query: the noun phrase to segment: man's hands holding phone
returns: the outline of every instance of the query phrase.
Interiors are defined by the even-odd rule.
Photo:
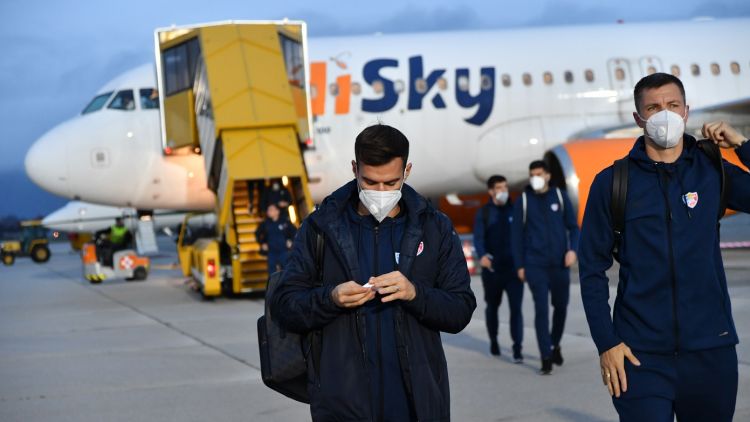
[[[353,308],[358,307],[375,298],[376,294],[380,294],[382,303],[389,302],[397,299],[408,301],[413,300],[416,296],[416,291],[413,284],[402,274],[398,271],[394,271],[377,277],[371,277],[365,285],[360,285],[354,281],[349,281],[338,285],[332,290],[331,295],[332,299],[337,306],[345,308]]]

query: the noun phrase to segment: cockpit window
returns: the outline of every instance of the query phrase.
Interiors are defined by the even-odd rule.
[[[132,90],[123,90],[118,92],[109,104],[108,108],[112,109],[121,110],[125,110],[129,111],[135,109],[135,106],[133,92]]]
[[[100,94],[94,97],[90,102],[84,109],[81,114],[86,114],[100,110],[106,103],[109,98],[112,94],[112,91],[106,93]]]
[[[159,109],[159,100],[158,91],[153,88],[148,88],[146,89],[140,89],[140,99],[141,109]]]

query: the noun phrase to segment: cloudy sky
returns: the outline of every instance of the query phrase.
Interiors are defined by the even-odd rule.
[[[681,20],[707,16],[720,17],[750,16],[750,2],[746,0],[616,0],[514,0],[479,1],[419,0],[338,1],[328,0],[283,1],[183,0],[179,1],[133,0],[118,2],[95,0],[0,0],[0,125],[3,135],[0,139],[0,174],[22,172],[24,155],[31,143],[50,128],[80,111],[98,88],[122,72],[140,64],[153,61],[153,29],[157,27],[231,19],[306,19],[313,43],[314,37],[381,32],[386,33],[599,23],[672,20]],[[8,208],[0,204],[0,216]]]

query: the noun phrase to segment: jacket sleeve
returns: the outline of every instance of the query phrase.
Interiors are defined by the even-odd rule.
[[[440,229],[440,248],[438,258],[439,269],[436,281],[433,288],[419,283],[413,283],[417,294],[412,301],[402,303],[403,308],[412,314],[424,325],[432,329],[455,334],[463,330],[470,321],[476,305],[475,297],[470,286],[470,277],[460,240],[452,225],[446,216],[440,214],[438,218],[438,225]]]
[[[621,340],[616,334],[610,313],[609,298],[609,281],[605,272],[612,266],[613,258],[611,253],[614,243],[614,238],[611,219],[610,206],[611,198],[612,172],[611,167],[597,175],[592,184],[585,211],[581,233],[579,253],[579,268],[581,295],[587,320],[593,339],[600,354],[619,344]]]
[[[724,164],[726,179],[728,185],[727,192],[728,193],[727,204],[730,209],[746,213],[750,213],[750,174],[742,169],[724,160]],[[750,142],[744,142],[746,143],[735,151],[743,165],[750,168]]]
[[[477,256],[481,259],[486,253],[484,242],[485,232],[484,222],[483,220],[484,206],[479,208],[475,216],[474,226],[473,231],[473,240],[474,246]]]
[[[339,315],[343,311],[333,301],[331,294],[334,286],[315,282],[318,276],[315,259],[315,251],[317,239],[317,231],[306,218],[297,234],[279,285],[272,298],[271,311],[274,317],[289,331],[303,333],[319,329],[326,325]],[[323,286],[316,287],[316,284],[324,284]]]
[[[265,234],[265,220],[258,225],[258,226],[255,231],[255,235],[257,243],[266,243]]]
[[[580,232],[577,222],[577,217],[575,213],[569,197],[566,191],[562,191],[562,197],[563,197],[565,213],[564,214],[565,224],[568,235],[568,246],[569,250],[578,251]]]
[[[523,234],[524,230],[523,215],[523,201],[520,197],[515,202],[513,208],[513,219],[511,227],[511,250],[515,267],[517,269],[524,268],[524,243]]]

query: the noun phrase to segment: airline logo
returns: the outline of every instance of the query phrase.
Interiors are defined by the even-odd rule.
[[[372,98],[361,97],[361,102],[358,106],[362,112],[375,113],[386,112],[394,108],[402,96],[406,97],[408,111],[414,111],[429,107],[440,109],[446,109],[445,97],[449,95],[455,96],[456,103],[462,108],[467,110],[466,122],[473,125],[482,125],[489,117],[493,109],[495,92],[495,67],[482,67],[477,75],[475,71],[473,77],[480,77],[480,89],[476,92],[470,92],[469,83],[472,72],[467,68],[458,68],[451,72],[441,68],[430,70],[424,68],[422,55],[409,57],[406,64],[394,58],[374,58],[365,63],[362,69],[362,80],[372,88],[377,97]],[[317,116],[326,114],[326,94],[335,96],[334,111],[336,115],[349,114],[352,106],[352,94],[359,94],[361,88],[358,83],[352,83],[352,77],[349,73],[337,76],[331,86],[334,92],[328,92],[328,62],[312,62],[310,68],[310,78],[313,91],[311,102],[313,114]],[[383,75],[385,69],[398,69],[405,65],[408,70],[408,79],[406,88],[403,81],[395,81]],[[336,61],[339,69],[346,69],[346,65]],[[447,80],[452,77],[452,90]]]

